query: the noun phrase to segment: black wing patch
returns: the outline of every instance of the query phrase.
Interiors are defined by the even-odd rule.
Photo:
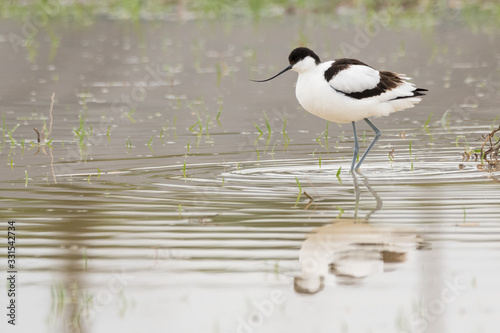
[[[334,62],[329,69],[325,71],[324,75],[327,82],[328,82],[341,71],[346,69],[350,67],[352,65],[361,65],[369,67],[372,67],[356,59],[341,58],[343,59],[338,59],[334,61]]]
[[[425,96],[426,94],[422,93],[428,91],[428,89],[420,88],[418,88],[412,91],[413,95],[409,96],[402,96],[392,99],[393,100],[408,98],[419,96]]]

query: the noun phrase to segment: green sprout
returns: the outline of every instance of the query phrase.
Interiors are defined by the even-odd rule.
[[[294,208],[295,207],[296,207],[301,197],[302,193],[302,188],[300,183],[297,177],[295,177],[296,182],[298,186],[299,191],[298,194]]]

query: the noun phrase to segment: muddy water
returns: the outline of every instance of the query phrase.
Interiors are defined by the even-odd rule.
[[[56,23],[41,27],[34,37],[25,36],[23,23],[4,21],[0,23],[1,66],[0,109],[5,121],[1,153],[0,202],[5,239],[8,219],[17,221],[18,327],[21,331],[66,332],[496,332],[500,307],[497,277],[500,272],[500,201],[498,175],[477,170],[478,161],[463,162],[462,152],[481,147],[478,139],[500,121],[498,30],[477,31],[457,22],[440,22],[428,29],[382,26],[365,34],[365,27],[294,18],[276,20],[264,19],[257,25],[241,22],[158,22],[131,24],[101,20],[87,27]],[[289,50],[303,41],[323,58],[342,56],[341,49],[374,66],[408,74],[430,93],[416,108],[374,120],[384,134],[365,163],[361,174],[349,175],[353,138],[350,126],[325,123],[300,109],[294,97],[294,72],[266,84],[249,83],[248,78],[264,78],[284,68]],[[358,132],[365,148],[373,133],[361,123]],[[35,127],[40,133],[45,123],[50,135],[38,145]],[[3,250],[1,267],[6,271],[6,254]],[[52,114],[50,110],[52,93],[56,93]]]

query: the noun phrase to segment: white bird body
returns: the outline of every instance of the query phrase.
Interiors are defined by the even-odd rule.
[[[315,65],[313,61],[309,61],[309,66],[302,66],[295,70],[299,73],[296,88],[296,97],[303,108],[312,114],[329,121],[340,123],[349,123],[373,116],[387,116],[391,113],[413,107],[417,103],[421,101],[421,97],[412,97],[415,86],[407,81],[407,77],[398,73],[398,75],[402,82],[395,88],[379,95],[360,99],[356,99],[343,94],[342,92],[348,93],[359,92],[375,87],[380,81],[379,71],[367,66],[355,65],[345,70],[341,71],[328,82],[325,78],[325,73],[336,61],[330,61]]]
[[[375,132],[375,137],[357,164],[356,169],[360,167],[368,153],[381,135],[380,130],[367,118],[375,116],[387,116],[392,113],[410,108],[421,101],[426,89],[416,88],[405,75],[386,71],[379,71],[358,60],[344,58],[321,63],[319,58],[311,49],[300,47],[293,50],[289,56],[289,66],[276,75],[268,79],[255,82],[266,82],[289,70],[297,71],[299,75],[296,86],[296,97],[303,108],[312,114],[329,121],[340,123],[352,123],[355,141],[354,154],[351,169],[353,171],[358,154],[359,146],[357,139],[355,122],[363,119]]]

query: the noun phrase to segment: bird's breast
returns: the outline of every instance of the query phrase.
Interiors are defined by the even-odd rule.
[[[307,111],[317,116],[330,121],[339,122],[347,122],[342,117],[340,110],[342,109],[342,96],[332,88],[324,78],[317,73],[301,73],[298,78],[296,88],[296,97],[303,108]]]

